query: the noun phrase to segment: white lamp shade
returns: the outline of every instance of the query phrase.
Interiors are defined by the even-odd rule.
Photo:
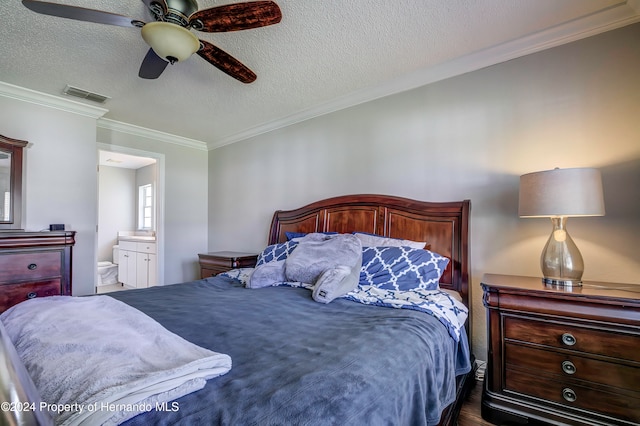
[[[142,28],[141,33],[144,40],[154,51],[160,57],[168,60],[171,62],[176,61],[182,61],[188,58],[199,49],[200,43],[197,37],[188,30],[176,24],[165,22],[152,22],[145,24]]]
[[[519,216],[524,217],[589,216],[603,216],[605,212],[601,175],[599,170],[591,168],[579,168],[557,169],[526,174],[520,177],[519,204]]]

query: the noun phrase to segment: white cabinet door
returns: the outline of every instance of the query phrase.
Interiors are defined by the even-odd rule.
[[[148,254],[148,279],[147,283],[148,287],[157,285],[157,254]]]
[[[135,287],[136,283],[136,253],[132,251],[125,250],[119,249],[118,281],[128,286]]]
[[[127,268],[127,259],[126,254],[127,252],[121,249],[119,250],[118,259],[118,281],[122,283],[126,283],[128,279]]]
[[[141,253],[136,253],[136,287],[141,288],[151,287],[157,284],[156,274],[157,262],[157,257],[155,254]]]
[[[127,251],[127,275],[128,279],[125,284],[131,287],[136,287],[136,253],[132,251]]]
[[[148,263],[148,254],[137,252],[136,255],[136,287],[141,288],[146,288],[148,285],[148,272],[149,268]]]

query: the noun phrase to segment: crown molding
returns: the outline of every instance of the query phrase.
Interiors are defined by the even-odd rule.
[[[305,110],[208,143],[208,149],[214,149],[323,115],[412,89],[510,60],[575,41],[635,23],[640,22],[640,0],[627,0],[594,13],[509,42],[504,43],[415,72],[374,87],[369,87]]]
[[[183,146],[207,151],[207,145],[203,142],[133,125],[104,118],[102,117],[110,110],[103,108],[94,106],[57,96],[47,94],[0,81],[0,96],[27,102],[46,107],[92,118],[97,120],[97,127],[121,132]]]
[[[159,141],[191,148],[207,151],[207,144],[201,141],[195,140],[155,130],[113,120],[104,118],[100,118],[97,122],[97,127],[105,129],[115,131],[132,135],[151,139]]]
[[[108,109],[103,108],[86,104],[72,100],[52,95],[46,94],[0,81],[0,96],[27,102],[46,107],[96,119],[101,117],[108,112]]]

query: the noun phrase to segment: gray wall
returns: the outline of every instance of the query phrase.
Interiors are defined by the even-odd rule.
[[[166,142],[166,134],[161,140],[98,127],[97,120],[105,111],[54,98],[27,91],[14,95],[20,89],[8,88],[9,96],[0,95],[0,133],[8,137],[30,141],[25,151],[25,194],[23,227],[31,232],[46,229],[50,223],[64,223],[68,229],[76,230],[76,244],[73,250],[73,295],[93,294],[95,290],[97,255],[98,192],[97,163],[98,142],[114,148],[123,147],[157,154],[164,159],[164,176],[165,180],[162,212],[166,229],[162,237],[164,256],[159,273],[165,284],[189,281],[198,277],[197,253],[207,251],[207,184],[208,160],[206,150]]]
[[[486,359],[485,311],[481,302],[480,280],[485,272],[539,276],[539,256],[552,227],[547,219],[520,219],[517,214],[518,183],[520,174],[559,167],[598,167],[603,175],[607,216],[569,219],[568,229],[582,252],[586,266],[584,279],[631,283],[640,282],[640,155],[640,23],[627,27],[333,113],[214,150],[209,153],[209,250],[261,250],[265,244],[273,210],[295,208],[322,198],[349,193],[381,193],[432,201],[471,199],[472,341],[474,353],[481,359]]]
[[[48,230],[50,223],[64,223],[67,229],[76,231],[76,244],[73,250],[73,293],[80,295],[94,293],[94,278],[96,267],[95,244],[95,228],[97,216],[96,133],[96,118],[43,106],[33,103],[0,96],[0,133],[8,137],[29,141],[24,158],[25,163],[23,189],[25,195],[22,226],[29,231]]]

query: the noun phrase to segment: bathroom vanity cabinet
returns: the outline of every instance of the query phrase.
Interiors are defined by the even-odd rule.
[[[71,295],[72,285],[71,273],[72,257],[72,247],[75,243],[75,231],[45,232],[0,232],[0,313],[14,305],[31,298],[58,295]]]
[[[157,263],[156,242],[142,241],[133,241],[119,240],[118,278],[120,282],[127,286],[137,288],[144,288],[153,286],[157,284]]]

